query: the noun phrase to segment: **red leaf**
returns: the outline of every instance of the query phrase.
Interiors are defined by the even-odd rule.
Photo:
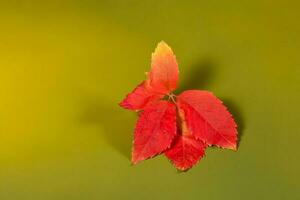
[[[151,90],[161,94],[166,94],[170,92],[176,88],[178,79],[179,69],[178,71],[178,66],[175,55],[173,54],[172,50],[166,43],[162,41],[157,46],[153,54],[152,53],[151,69],[149,73],[147,73],[148,77],[148,82],[151,89]]]
[[[237,134],[236,125],[231,115],[221,101],[208,91],[190,90],[186,91],[179,95],[175,101],[175,95],[171,92],[176,89],[179,71],[176,59],[170,47],[165,42],[160,42],[152,55],[151,66],[151,70],[147,75],[147,79],[140,84],[130,93],[125,98],[119,105],[125,109],[136,110],[141,110],[140,114],[135,127],[132,153],[132,163],[135,164],[141,161],[152,157],[163,152],[178,170],[187,170],[197,163],[203,156],[206,147],[210,145],[236,150]],[[169,100],[161,100],[166,94]]]
[[[189,169],[190,168],[194,165],[203,157],[206,146],[207,145],[200,140],[196,140],[195,138],[189,130],[186,123],[185,115],[184,110],[182,110],[179,106],[178,110],[178,114],[179,116],[177,121],[178,123],[178,133],[180,133],[177,137],[174,143],[171,147],[171,148],[166,151],[165,154],[168,158],[178,170],[184,171]]]
[[[189,90],[184,92],[177,97],[177,105],[183,112],[185,116],[186,123],[187,129],[197,138],[195,139],[200,139],[204,142],[209,145],[215,145],[219,147],[231,149],[236,150],[237,132],[235,123],[231,115],[227,110],[220,100],[215,97],[211,92],[205,91],[193,90]]]
[[[145,82],[143,82],[140,84],[130,93],[119,103],[120,106],[126,109],[134,110],[138,110],[142,109],[147,105],[150,103],[152,103],[157,100],[161,98],[164,95],[160,95],[149,91],[146,87]]]
[[[187,170],[197,163],[203,156],[204,155],[204,151],[206,147],[204,143],[200,140],[196,140],[193,136],[189,135],[181,135],[177,137],[173,146],[164,153],[167,157],[173,164],[177,169],[183,171]]]
[[[147,80],[138,85],[131,93],[129,93],[121,103],[118,104],[125,109],[135,110],[139,110],[144,108],[147,104],[157,100],[161,98],[168,93],[176,88],[178,77],[179,72],[178,67],[175,56],[172,51],[170,47],[164,42],[160,42],[157,46],[153,54],[152,53],[151,70],[147,74]]]
[[[176,134],[176,108],[174,104],[167,101],[160,101],[154,104],[149,105],[144,109],[140,115],[135,127],[134,136],[132,155],[132,163],[135,164],[143,160],[147,159],[156,155],[160,153],[169,148]]]

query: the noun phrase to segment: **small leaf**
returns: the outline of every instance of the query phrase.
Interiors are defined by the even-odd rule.
[[[183,111],[186,124],[187,128],[192,134],[196,139],[200,139],[205,143],[209,145],[215,145],[219,147],[231,149],[236,150],[237,132],[236,128],[236,124],[233,119],[231,115],[227,110],[220,100],[215,97],[212,93],[207,91],[193,90],[185,91],[177,97],[177,106]]]
[[[176,109],[175,105],[167,101],[160,101],[156,103],[148,106],[141,112],[135,128],[132,155],[132,163],[135,164],[143,160],[147,159],[156,155],[160,153],[169,148],[176,134]]]
[[[178,170],[185,171],[189,169],[194,165],[203,157],[205,148],[206,148],[205,144],[200,140],[196,140],[193,136],[189,135],[178,135],[173,146],[165,152],[166,157],[169,159]]]
[[[148,77],[148,82],[151,90],[161,94],[166,94],[176,89],[178,79],[179,69],[178,71],[178,66],[175,55],[174,54],[172,50],[166,43],[162,41],[157,46],[152,56],[151,64],[151,68],[150,72],[147,73]]]
[[[150,104],[159,99],[163,96],[156,93],[150,92],[146,87],[145,82],[143,82],[140,84],[130,93],[119,103],[120,106],[126,109],[133,110],[140,110],[150,103]]]

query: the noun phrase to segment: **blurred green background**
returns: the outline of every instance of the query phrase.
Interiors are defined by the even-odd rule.
[[[97,0],[5,1],[0,2],[0,179],[0,200],[60,200],[133,199],[141,200],[166,199],[250,200],[257,199],[300,199],[299,122],[300,78],[300,22],[300,2],[289,0],[281,1],[277,0],[227,1],[223,0],[201,1],[192,0],[180,1]],[[186,173],[178,173],[165,157],[160,156],[131,167],[129,159],[133,128],[136,118],[134,113],[118,108],[117,103],[144,78],[144,72],[149,69],[151,53],[160,40],[166,41],[173,49],[180,65],[180,91],[187,88],[211,90],[223,100],[236,119],[239,126],[240,142],[238,152],[213,148],[207,149],[206,156],[199,164]]]

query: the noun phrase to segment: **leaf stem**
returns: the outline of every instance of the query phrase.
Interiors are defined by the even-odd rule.
[[[171,100],[175,105],[176,103],[176,99],[175,101],[176,95],[172,94],[174,93],[170,93],[168,94],[169,100]]]

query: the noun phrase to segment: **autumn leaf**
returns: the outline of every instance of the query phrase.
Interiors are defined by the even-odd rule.
[[[175,139],[174,143],[171,148],[165,151],[165,155],[173,164],[178,170],[185,171],[192,167],[193,166],[204,156],[204,152],[207,145],[201,140],[197,140],[193,135],[189,128],[188,128],[185,117],[186,116],[183,109],[181,107],[177,107],[178,110],[177,115],[179,119],[180,120],[177,120],[179,123],[177,127],[178,129],[178,133],[179,133]]]
[[[190,168],[194,165],[203,157],[206,146],[201,140],[197,140],[193,137],[192,136],[188,136],[178,135],[175,141],[173,146],[165,152],[166,157],[169,159],[178,170],[185,171]]]
[[[152,55],[151,66],[151,70],[147,73],[148,79],[147,81],[151,90],[158,93],[163,94],[167,94],[175,89],[176,89],[178,79],[179,69],[178,71],[178,66],[175,55],[174,54],[170,47],[164,42],[160,42],[156,48],[154,53]]]
[[[178,107],[184,111],[186,124],[189,131],[193,134],[196,139],[199,139],[209,145],[215,145],[222,148],[226,148],[236,150],[236,146],[237,134],[236,125],[231,115],[227,110],[220,100],[215,97],[212,93],[207,91],[193,90],[189,90],[184,92],[177,97],[177,103]]]
[[[177,84],[179,71],[176,59],[170,47],[164,42],[160,42],[152,55],[151,64],[151,70],[145,74],[147,74],[147,79],[141,83],[118,104],[125,109],[136,110],[140,110],[150,103],[150,104],[155,101],[161,98],[175,89]]]
[[[223,148],[236,150],[237,146],[237,135],[236,124],[227,109],[218,98],[214,96],[211,92],[199,90],[188,90],[183,92],[177,97],[172,92],[177,86],[179,72],[176,58],[171,48],[164,42],[160,42],[152,55],[151,64],[151,68],[147,75],[146,80],[143,81],[118,104],[125,109],[140,111],[138,119],[135,125],[132,153],[132,163],[134,164],[162,153],[169,159],[178,170],[184,171],[189,169],[197,163],[204,155],[206,147],[214,145]],[[166,96],[166,100],[161,100]]]
[[[160,101],[148,106],[141,112],[135,127],[134,136],[132,155],[132,163],[135,164],[143,160],[147,159],[156,155],[162,152],[170,147],[171,143],[175,136],[177,131],[176,126],[176,109],[175,105],[167,101]]]
[[[163,97],[163,95],[152,92],[147,89],[146,84],[147,83],[143,82],[137,86],[132,92],[127,95],[123,101],[119,103],[120,106],[126,109],[133,110],[140,110],[142,109],[149,104],[150,104]]]

